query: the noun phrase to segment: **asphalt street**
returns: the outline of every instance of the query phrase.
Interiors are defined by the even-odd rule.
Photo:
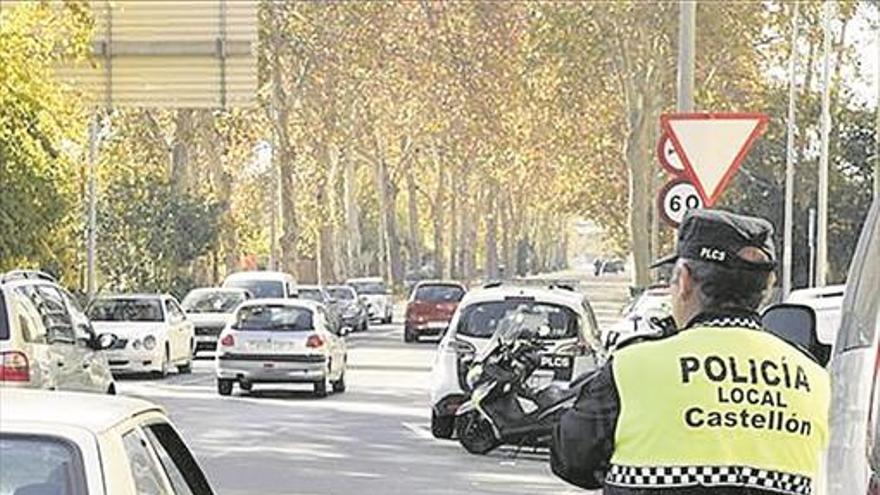
[[[118,381],[119,393],[143,397],[163,405],[190,445],[219,495],[332,494],[336,495],[395,494],[566,494],[585,493],[555,478],[549,470],[546,452],[503,448],[486,457],[467,454],[455,441],[438,441],[430,435],[428,389],[430,368],[436,343],[403,344],[401,316],[399,308],[393,325],[372,325],[369,332],[349,336],[348,391],[322,399],[312,398],[309,387],[257,385],[250,394],[236,390],[231,398],[217,395],[211,357],[197,360],[191,375],[172,375],[164,380],[126,379]],[[610,308],[607,315],[598,310],[600,320],[612,317]]]

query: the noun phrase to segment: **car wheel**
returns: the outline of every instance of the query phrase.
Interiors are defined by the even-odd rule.
[[[434,437],[440,439],[449,439],[453,436],[455,421],[455,416],[451,415],[441,416],[432,410],[431,421],[431,432]]]
[[[416,341],[417,339],[413,332],[412,331],[409,327],[405,327],[404,330],[404,342],[407,343],[412,343]]]
[[[231,395],[233,388],[233,380],[227,379],[217,379],[217,386],[219,395],[223,396],[227,396]]]
[[[190,374],[192,371],[192,360],[190,360],[185,363],[185,364],[177,366],[178,372],[180,374]]]
[[[244,391],[249,392],[251,391],[253,387],[253,383],[248,381],[242,380],[240,381],[239,382],[239,388]]]
[[[369,321],[366,319],[364,319],[360,329],[363,332],[367,332],[369,328]]]
[[[346,391],[345,372],[343,371],[338,380],[332,382],[332,387],[333,393],[342,393]]]
[[[115,384],[111,384],[108,388],[107,392],[105,392],[109,395],[116,395],[116,391]]]
[[[163,360],[161,367],[159,371],[153,373],[155,378],[163,379],[167,377],[169,373],[170,369],[170,353],[167,343],[165,349]]]
[[[328,387],[327,378],[325,377],[314,383],[314,396],[321,398],[327,397],[328,393]]]
[[[456,417],[455,422],[455,432],[458,437],[461,444],[469,453],[481,455],[488,453],[497,447],[499,443],[495,436],[491,426],[488,421],[483,418],[478,411],[472,411],[462,416]]]

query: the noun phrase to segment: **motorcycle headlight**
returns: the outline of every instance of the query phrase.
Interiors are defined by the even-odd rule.
[[[136,339],[132,341],[131,345],[132,349],[137,350],[139,350],[141,347],[141,341]]]
[[[155,348],[156,346],[156,339],[153,335],[149,335],[143,339],[143,345],[146,350],[151,350]]]
[[[468,372],[466,376],[466,383],[468,384],[469,388],[473,389],[476,383],[479,379],[482,373],[483,369],[482,365],[474,365]]]

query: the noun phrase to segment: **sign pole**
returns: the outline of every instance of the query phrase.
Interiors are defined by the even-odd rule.
[[[817,224],[817,233],[815,277],[815,286],[822,287],[826,286],[827,272],[828,201],[828,178],[829,142],[831,126],[830,103],[831,67],[831,22],[835,6],[834,2],[827,1],[823,2],[823,30],[824,34],[823,47],[823,82],[821,108],[821,141],[818,177]]]
[[[791,49],[789,64],[789,95],[787,123],[786,159],[785,178],[784,230],[782,272],[782,300],[786,300],[791,291],[792,283],[793,231],[794,183],[796,116],[796,83],[798,24],[799,10],[797,2],[793,3]]]
[[[680,0],[679,5],[680,12],[679,23],[678,77],[677,82],[677,111],[682,112],[692,112],[694,105],[694,76],[695,32],[696,0]]]
[[[96,226],[97,208],[96,185],[96,167],[100,126],[99,121],[99,115],[96,110],[89,120],[88,131],[88,139],[89,143],[88,158],[87,209],[86,275],[86,292],[89,299],[94,297],[96,290],[95,261],[96,255]]]

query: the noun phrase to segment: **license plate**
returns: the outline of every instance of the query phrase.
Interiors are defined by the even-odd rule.
[[[209,342],[213,343],[217,340],[216,337],[206,336],[196,336],[195,339],[196,342]]]
[[[274,363],[270,363],[268,361],[267,363],[263,363],[263,368],[268,369],[273,369],[274,367]]]
[[[427,328],[432,329],[442,329],[446,328],[448,324],[445,322],[430,322],[427,324]]]
[[[573,359],[571,356],[543,355],[540,361],[540,368],[553,370],[571,368],[573,364]]]

